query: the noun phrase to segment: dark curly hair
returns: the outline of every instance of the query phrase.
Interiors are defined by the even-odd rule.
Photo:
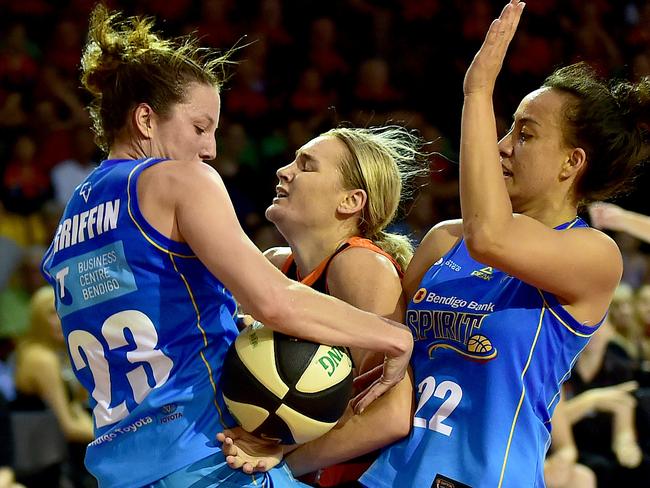
[[[649,157],[650,101],[650,78],[646,77],[635,83],[617,80],[608,81],[601,78],[584,61],[555,70],[542,85],[571,95],[564,105],[563,128],[565,143],[573,147],[583,147],[587,156],[587,166],[575,182],[576,195],[581,206],[591,201],[608,199],[628,189],[637,167]]]

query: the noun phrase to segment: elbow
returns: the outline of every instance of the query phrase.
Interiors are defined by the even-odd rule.
[[[290,305],[290,298],[287,296],[286,289],[271,288],[267,290],[263,297],[259,297],[251,308],[253,317],[267,326],[279,332],[291,335],[292,329],[290,326],[292,308]]]
[[[396,424],[393,430],[394,439],[392,442],[397,441],[407,436],[410,432],[412,419],[410,416],[400,415],[395,423]]]
[[[403,409],[400,411],[394,411],[390,418],[394,419],[387,424],[389,425],[384,424],[386,439],[385,445],[391,444],[400,440],[407,436],[410,432],[412,419],[410,415],[405,415],[405,413],[410,413],[409,409]]]
[[[463,230],[465,242],[469,255],[475,260],[482,263],[489,264],[491,260],[497,253],[499,247],[498,232],[485,226],[465,226]]]

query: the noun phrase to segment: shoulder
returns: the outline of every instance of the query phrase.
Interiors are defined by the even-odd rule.
[[[427,233],[418,246],[411,261],[403,279],[404,289],[409,299],[417,288],[422,278],[431,265],[448,253],[452,248],[463,237],[463,224],[461,219],[455,220],[443,221],[436,225]]]
[[[21,359],[20,364],[30,372],[40,374],[49,371],[53,369],[57,371],[60,365],[60,361],[56,353],[47,347],[37,343],[27,343],[20,347],[19,352]]]
[[[438,259],[448,252],[463,236],[463,223],[461,219],[444,221],[437,224],[427,233],[418,246],[416,250],[416,256],[421,259],[424,255],[434,261]]]
[[[140,177],[141,184],[150,185],[155,188],[157,192],[166,196],[179,195],[188,195],[187,191],[200,191],[211,185],[216,185],[223,188],[223,182],[217,171],[209,165],[201,161],[173,160],[168,160],[156,164],[145,169]]]
[[[351,275],[358,279],[362,279],[366,277],[373,280],[382,279],[393,278],[399,281],[399,275],[397,270],[389,258],[369,248],[363,247],[349,247],[335,256],[331,261],[328,272],[328,283],[332,280],[349,279]]]
[[[274,247],[270,248],[264,252],[264,256],[275,266],[279,269],[281,269],[287,259],[292,253],[290,247]]]
[[[620,249],[615,241],[609,236],[603,232],[597,229],[589,227],[581,227],[568,230],[564,232],[567,237],[571,236],[572,238],[579,239],[583,248],[585,255],[591,255],[594,262],[602,263],[598,267],[603,271],[607,270],[605,279],[611,282],[614,288],[617,286],[622,274],[623,266],[623,259]],[[602,266],[605,262],[607,266]]]

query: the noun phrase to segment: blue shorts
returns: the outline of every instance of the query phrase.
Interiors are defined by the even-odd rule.
[[[219,452],[187,466],[147,486],[146,488],[210,488],[214,487],[227,488],[269,488],[302,487],[308,488],[308,486],[296,480],[287,465],[283,462],[273,469],[266,473],[258,473],[254,475],[248,475],[239,470],[233,470],[226,463],[223,454]]]

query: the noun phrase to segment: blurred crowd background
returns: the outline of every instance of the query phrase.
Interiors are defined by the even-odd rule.
[[[393,229],[409,234],[416,243],[435,222],[460,216],[457,166],[448,160],[457,160],[463,76],[488,27],[501,8],[502,0],[174,0],[105,1],[126,14],[155,15],[158,28],[169,35],[197,33],[205,45],[223,50],[240,45],[223,93],[221,121],[217,133],[218,157],[211,163],[224,179],[245,230],[262,250],[282,243],[282,238],[262,215],[275,193],[277,168],[292,161],[294,150],[322,131],[343,123],[359,126],[400,124],[417,130],[429,143],[428,150],[446,157],[430,156],[431,175],[418,183],[419,190],[403,207]],[[39,338],[32,331],[42,321],[54,323],[33,295],[45,284],[39,272],[39,261],[54,232],[64,204],[76,187],[103,157],[94,143],[86,108],[89,98],[79,86],[79,62],[93,0],[0,0],[0,311],[0,392],[13,427],[14,467],[26,486],[58,486],[54,480],[61,476],[61,486],[93,486],[78,461],[80,451],[70,445],[83,444],[87,418],[72,426],[42,389],[27,387],[27,394],[42,397],[40,406],[25,408],[21,398],[20,347],[37,343],[56,354],[62,373],[69,410],[83,405],[83,399],[76,395],[65,350],[53,331]],[[498,81],[495,103],[499,130],[505,134],[520,98],[538,86],[555,67],[584,59],[604,75],[636,79],[650,74],[650,0],[530,0]],[[625,256],[624,284],[617,296],[624,313],[612,318],[610,342],[623,345],[617,356],[629,358],[623,372],[587,377],[568,397],[596,387],[608,387],[630,380],[640,381],[639,390],[644,388],[644,361],[650,359],[650,247],[626,235],[614,234]],[[17,412],[48,410],[69,446],[46,461],[25,460],[25,422]],[[612,412],[586,428],[600,440],[602,453],[589,453],[595,442],[582,440],[578,423],[597,417],[596,406],[574,425],[581,460],[595,454],[625,470],[647,469],[650,437],[640,430],[636,435],[644,459],[633,469],[621,462],[611,439]],[[650,215],[650,175],[647,167],[638,176],[636,188],[616,202],[627,209]],[[604,487],[606,475],[587,461]],[[628,393],[640,406],[637,390]],[[54,468],[38,479],[38,470]]]

